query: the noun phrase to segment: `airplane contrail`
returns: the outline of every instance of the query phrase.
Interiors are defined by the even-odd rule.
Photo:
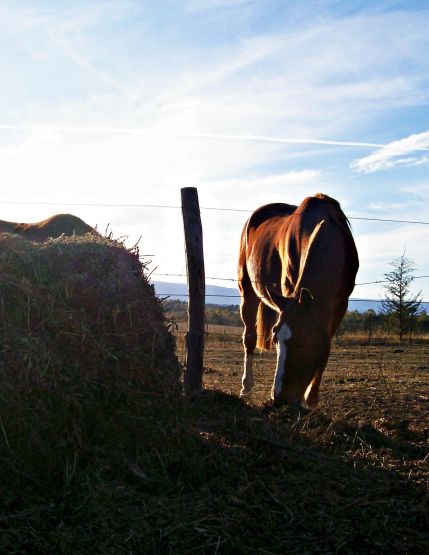
[[[318,139],[304,138],[293,138],[264,135],[241,134],[235,135],[212,133],[166,134],[164,135],[138,128],[104,127],[70,126],[50,125],[0,124],[0,130],[9,131],[53,131],[77,133],[100,134],[123,134],[172,138],[206,139],[236,141],[264,142],[303,145],[308,144],[345,147],[350,148],[384,148],[389,145],[386,144],[356,141],[349,141]],[[416,151],[429,151],[429,148],[421,147],[412,149]]]
[[[330,140],[316,139],[302,139],[282,137],[277,137],[262,135],[232,135],[208,133],[197,133],[199,134],[186,135],[186,136],[198,138],[244,141],[265,142],[292,144],[309,144],[335,146],[353,147],[362,148],[382,148],[388,145],[383,144],[364,142]]]

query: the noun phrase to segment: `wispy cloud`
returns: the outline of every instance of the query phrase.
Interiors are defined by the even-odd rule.
[[[322,172],[316,169],[304,169],[297,171],[290,171],[267,175],[249,175],[233,179],[224,179],[213,181],[200,182],[201,205],[211,207],[224,207],[231,209],[251,211],[264,204],[281,201],[292,204],[299,204],[304,197],[317,192],[324,187]]]
[[[316,170],[301,170],[299,171],[291,171],[278,174],[267,175],[245,179],[238,179],[225,182],[224,183],[228,188],[232,186],[241,186],[246,185],[252,188],[255,187],[267,187],[288,184],[302,184],[311,181],[320,176],[320,171]]]
[[[406,138],[392,142],[383,147],[378,151],[370,155],[355,161],[350,165],[355,172],[370,173],[400,166],[414,166],[429,163],[429,155],[417,155],[417,153],[424,151],[429,151],[429,131],[412,135]],[[411,152],[416,155],[410,156]]]
[[[78,95],[67,89],[67,100],[52,102],[50,96],[46,94],[46,111],[50,121],[61,123],[88,121],[110,125],[115,119],[120,127],[127,120],[147,129],[152,124],[176,133],[176,123],[186,133],[217,134],[242,139],[293,144],[313,144],[376,148],[384,146],[376,141],[340,141],[335,137],[352,137],[349,129],[354,129],[356,138],[365,137],[360,126],[373,112],[419,102],[427,88],[412,73],[397,79],[397,72],[392,70],[401,58],[411,67],[420,67],[419,56],[428,40],[423,37],[421,22],[405,14],[389,16],[389,26],[382,16],[342,18],[340,26],[334,17],[331,21],[319,19],[316,24],[307,23],[302,29],[289,29],[285,32],[260,32],[238,37],[225,43],[205,43],[202,48],[183,48],[174,66],[160,64],[156,71],[162,73],[155,78],[151,61],[156,53],[149,49],[145,41],[141,43],[140,65],[132,65],[129,56],[120,56],[120,64],[111,62],[115,53],[109,46],[114,39],[116,26],[107,23],[133,12],[133,2],[108,2],[110,9],[105,12],[104,4],[96,3],[81,15],[69,11],[45,17],[45,29],[55,47],[50,50],[62,55],[69,70],[63,77],[79,76]],[[207,3],[193,0],[187,6],[239,6],[253,3],[237,0],[212,0]],[[412,27],[406,49],[393,30],[399,27],[400,18],[400,28],[407,32]],[[371,29],[368,40],[350,40],[350,36],[359,38],[362,27]],[[104,39],[109,30],[109,43],[103,48],[94,38]],[[161,27],[160,41],[168,41]],[[386,45],[381,56],[380,42]]]
[[[77,2],[72,6],[63,7],[58,3],[55,7],[44,5],[42,1],[38,7],[29,7],[23,2],[13,6],[0,6],[0,29],[2,36],[10,37],[27,35],[32,32],[39,32],[43,34],[67,32],[76,36],[81,36],[92,27],[101,21],[114,21],[135,10],[133,2],[125,0],[107,0],[105,1],[96,1],[90,4]]]
[[[32,2],[24,0],[0,8],[0,71],[8,77],[0,91],[0,181],[5,184],[4,201],[62,201],[179,204],[180,186],[198,186],[201,206],[252,209],[271,201],[295,203],[320,190],[338,199],[348,214],[408,219],[406,209],[416,219],[425,219],[423,198],[428,199],[427,187],[417,190],[412,176],[422,177],[416,166],[428,162],[429,132],[412,135],[411,110],[416,122],[427,121],[429,94],[427,12],[406,4],[383,2],[375,9],[366,2],[352,11],[336,2],[258,2],[254,0],[175,0],[160,3],[132,0],[79,0],[71,6],[65,0]],[[182,264],[180,211],[161,215],[149,212],[90,208],[80,216],[92,223],[111,223],[117,234],[144,235],[144,248],[157,254],[157,264],[167,272]],[[224,211],[203,211],[207,270],[229,276],[235,267],[237,242],[245,215]],[[375,272],[364,281],[381,277],[380,258],[394,259],[398,245],[414,245],[416,262],[425,261],[424,242],[418,240],[422,225],[407,237],[400,230],[391,241],[390,225],[353,220],[353,226],[363,238],[358,245],[363,267]],[[401,165],[409,167],[407,178],[408,196],[400,179],[387,185],[376,175],[368,178],[363,174]],[[16,214],[3,213],[2,218],[29,221],[46,217],[33,207],[18,206]],[[391,137],[408,137],[404,139],[389,143]]]
[[[318,145],[360,148],[382,147],[386,145],[375,143],[307,138],[300,138],[276,136],[243,134],[241,135],[199,132],[201,133],[191,133],[177,136],[177,138],[202,139],[228,141],[272,143],[299,145]],[[14,124],[0,123],[0,130],[21,131],[49,131],[69,133],[98,134],[143,135],[143,136],[160,135],[159,131],[148,131],[148,129],[127,127],[89,126],[48,125]]]
[[[415,184],[408,185],[402,188],[402,192],[412,195],[416,197],[420,205],[422,200],[427,201],[429,200],[429,183],[417,183]]]
[[[185,8],[187,12],[192,13],[196,13],[205,11],[210,10],[224,8],[234,8],[241,7],[252,2],[252,0],[186,0],[185,4]]]

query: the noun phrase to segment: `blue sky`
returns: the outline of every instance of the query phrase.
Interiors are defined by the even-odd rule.
[[[0,2],[0,181],[2,185],[1,220],[36,221],[58,212],[72,212],[103,231],[109,225],[115,237],[126,236],[130,246],[140,238],[141,253],[151,255],[153,275],[185,273],[181,210],[119,205],[180,205],[180,187],[197,186],[202,207],[228,208],[233,211],[202,210],[207,275],[234,279],[240,232],[249,211],[272,200],[298,204],[305,197],[320,191],[337,198],[351,221],[361,260],[358,283],[382,279],[390,263],[404,252],[417,264],[416,275],[429,275],[429,226],[359,220],[365,218],[429,221],[429,4],[425,1],[369,1],[191,0],[74,2],[18,0]],[[379,298],[383,291],[380,284],[356,287],[353,297]],[[429,279],[419,279],[414,284],[429,300]]]

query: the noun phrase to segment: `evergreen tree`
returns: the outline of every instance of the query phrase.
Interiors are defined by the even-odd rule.
[[[421,291],[413,295],[410,291],[410,286],[414,278],[413,273],[416,266],[413,261],[405,257],[405,251],[402,256],[389,263],[394,269],[390,272],[384,274],[387,282],[385,286],[386,292],[384,299],[382,301],[382,312],[390,323],[395,331],[399,336],[401,343],[405,333],[409,331],[411,339],[411,333],[415,326],[418,315],[421,314],[420,306],[422,301],[421,295]]]

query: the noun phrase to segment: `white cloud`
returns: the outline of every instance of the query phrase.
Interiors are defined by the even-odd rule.
[[[222,8],[232,8],[241,7],[252,2],[252,0],[186,0],[185,5],[185,9],[190,13],[195,13]]]
[[[124,0],[102,0],[89,3],[76,2],[74,6],[69,5],[65,7],[58,3],[53,7],[43,6],[43,2],[40,2],[38,7],[29,7],[23,2],[16,5],[0,6],[0,29],[2,37],[27,34],[32,31],[41,31],[45,32],[62,30],[72,32],[77,36],[101,20],[118,20],[127,14],[135,12],[135,2]]]
[[[367,205],[366,209],[378,214],[376,215],[381,218],[393,219],[392,214],[396,214],[395,218],[404,218],[403,214],[406,213],[409,215],[410,211],[414,211],[420,207],[420,203],[416,200],[410,199],[406,201],[396,202],[381,201],[375,202],[371,202]]]
[[[429,163],[429,155],[417,155],[422,151],[429,151],[429,131],[412,135],[403,139],[391,142],[376,152],[370,155],[353,162],[351,166],[355,171],[365,173],[370,173],[400,166],[414,166]],[[410,153],[415,153],[415,156],[409,156]]]
[[[249,175],[241,178],[202,182],[199,183],[199,189],[200,205],[204,208],[220,208],[220,211],[206,211],[204,216],[209,225],[207,231],[208,236],[214,241],[216,236],[222,235],[221,244],[226,245],[236,244],[239,239],[243,223],[255,209],[262,205],[274,202],[283,202],[297,205],[306,197],[314,194],[323,188],[323,180],[320,170],[308,170],[284,172],[277,174],[258,176]],[[228,257],[220,256],[217,249],[215,268],[223,267],[228,276],[231,273],[231,261]],[[232,269],[235,272],[235,259]],[[218,270],[216,275],[220,275]]]
[[[395,225],[386,223],[373,232],[355,233],[355,239],[358,251],[363,259],[357,280],[357,282],[383,279],[383,274],[390,270],[389,265],[391,261],[399,257],[405,249],[406,256],[417,264],[417,270],[415,275],[429,274],[429,264],[427,260],[427,241],[421,238],[427,236],[426,226],[407,224],[399,224]],[[429,297],[429,281],[422,281],[418,283],[419,289],[424,289],[426,297]]]
[[[429,202],[429,183],[415,183],[417,184],[407,185],[402,188],[402,192],[415,196],[420,206],[422,207],[422,201]],[[428,205],[424,204],[425,208]]]

